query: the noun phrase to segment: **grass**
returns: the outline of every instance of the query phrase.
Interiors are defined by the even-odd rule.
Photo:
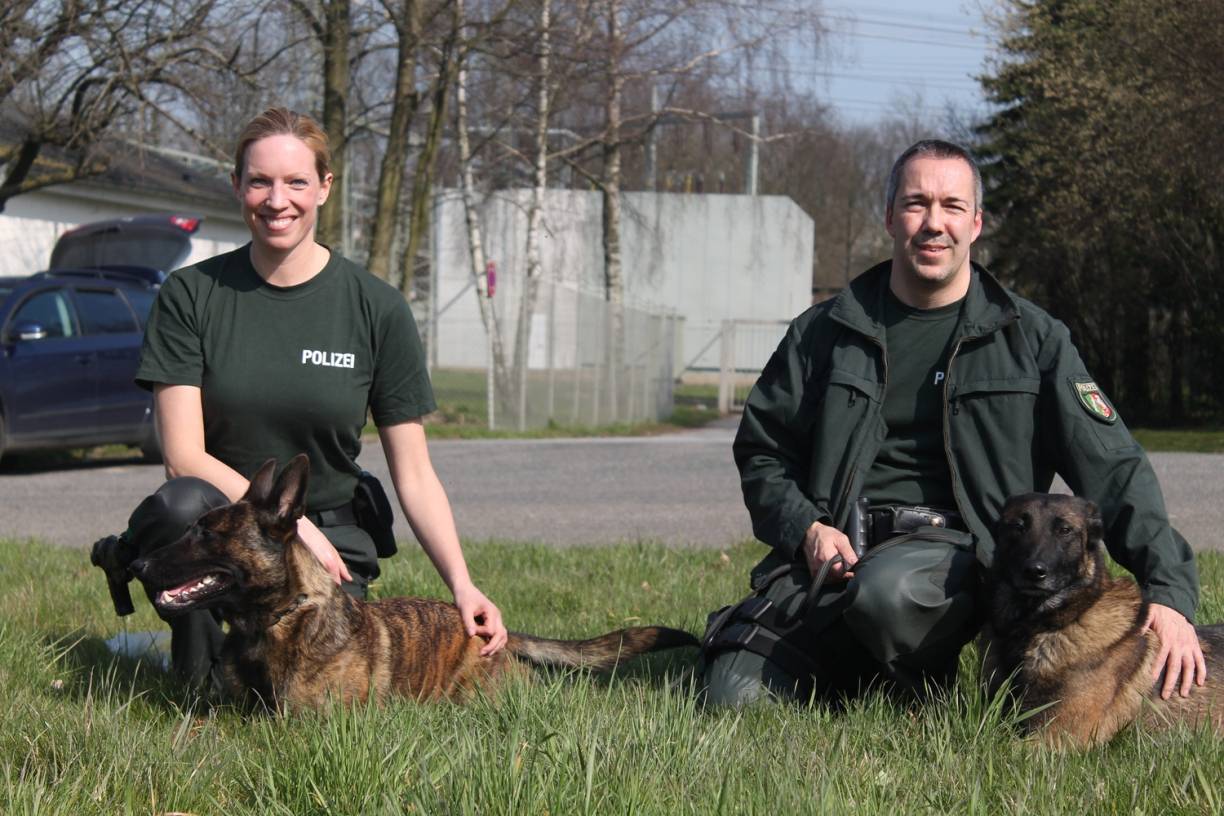
[[[438,410],[426,418],[431,438],[531,438],[647,435],[701,426],[717,418],[717,386],[678,385],[674,387],[675,408],[671,416],[660,422],[646,422],[586,424],[553,419],[543,426],[519,432],[508,427],[490,431],[488,427],[487,396],[487,376],[484,371],[445,369],[435,369],[431,375]],[[568,406],[572,404],[573,382],[558,382],[553,404],[559,417],[571,416]],[[529,393],[538,404],[544,404],[547,378],[543,372],[533,372]],[[586,397],[592,386],[588,383]]]
[[[1133,435],[1148,452],[1157,452],[1224,453],[1224,428],[1212,427],[1192,427],[1188,428],[1158,429],[1139,428],[1133,430]]]
[[[837,713],[824,706],[761,705],[737,712],[704,710],[694,702],[691,652],[643,660],[611,677],[555,673],[464,707],[399,703],[288,716],[249,716],[203,704],[145,665],[107,654],[102,641],[125,625],[112,614],[104,583],[83,552],[0,541],[0,811],[6,814],[223,813],[227,814],[676,813],[1219,813],[1224,805],[1224,740],[1183,730],[1154,734],[1131,728],[1105,749],[1072,755],[1052,754],[1016,739],[1005,716],[975,693],[972,651],[967,649],[961,681],[939,702],[907,710],[871,696]],[[485,542],[467,545],[472,571],[515,628],[556,636],[578,636],[626,624],[660,622],[700,630],[706,612],[743,594],[747,570],[762,551],[749,543],[724,551],[670,549],[648,544],[556,550],[541,545]],[[433,567],[415,548],[404,547],[377,586],[379,594],[444,594]],[[1224,617],[1224,557],[1203,556],[1204,620]],[[139,598],[130,630],[159,628],[148,604]]]

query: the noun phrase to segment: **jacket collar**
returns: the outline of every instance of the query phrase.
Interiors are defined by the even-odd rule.
[[[883,344],[885,340],[885,330],[882,320],[892,261],[885,261],[871,268],[853,280],[837,298],[829,314],[832,319]],[[1013,297],[986,269],[976,263],[972,263],[972,277],[966,298],[959,337],[975,337],[987,335],[1018,319],[1019,309]]]

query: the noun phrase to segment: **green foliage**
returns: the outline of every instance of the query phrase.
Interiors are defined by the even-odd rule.
[[[983,83],[990,98],[1002,108],[978,133],[988,188],[987,203],[997,226],[988,236],[996,270],[1066,321],[1092,372],[1132,422],[1181,423],[1224,416],[1224,359],[1217,352],[1224,339],[1224,166],[1216,158],[1224,147],[1224,49],[1224,6],[1215,0],[1171,0],[1155,12],[1145,0],[1011,0],[1000,23],[1001,57]]]
[[[611,677],[541,672],[534,681],[464,707],[401,703],[280,716],[252,716],[207,705],[144,664],[108,655],[102,640],[124,626],[111,612],[103,581],[82,551],[48,548],[32,542],[0,543],[0,813],[221,813],[232,814],[571,813],[1218,813],[1223,796],[1224,743],[1208,733],[1126,731],[1108,748],[1073,756],[1048,753],[1015,739],[1009,715],[976,694],[972,650],[966,650],[962,680],[945,698],[908,710],[874,696],[852,703],[841,713],[824,706],[761,705],[737,712],[704,710],[694,701],[692,652],[644,660]],[[725,551],[670,549],[644,542],[600,549],[488,542],[467,545],[471,568],[516,629],[573,637],[646,620],[700,630],[706,612],[744,593],[746,571],[762,551],[750,543]],[[377,587],[379,595],[444,593],[436,573],[422,554],[405,546]],[[1224,618],[1224,558],[1202,556],[1204,620]],[[131,630],[160,628],[148,604],[139,600]]]

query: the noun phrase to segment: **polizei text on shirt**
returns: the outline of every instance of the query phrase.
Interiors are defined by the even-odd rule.
[[[327,367],[335,367],[351,369],[355,367],[355,353],[349,353],[331,352],[318,350],[302,349],[301,364],[310,364]]]

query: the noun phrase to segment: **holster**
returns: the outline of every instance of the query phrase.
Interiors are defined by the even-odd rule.
[[[394,555],[398,550],[393,531],[394,515],[391,505],[380,481],[372,474],[363,470],[359,475],[353,501],[353,508],[357,525],[372,537],[378,558],[388,558]]]

